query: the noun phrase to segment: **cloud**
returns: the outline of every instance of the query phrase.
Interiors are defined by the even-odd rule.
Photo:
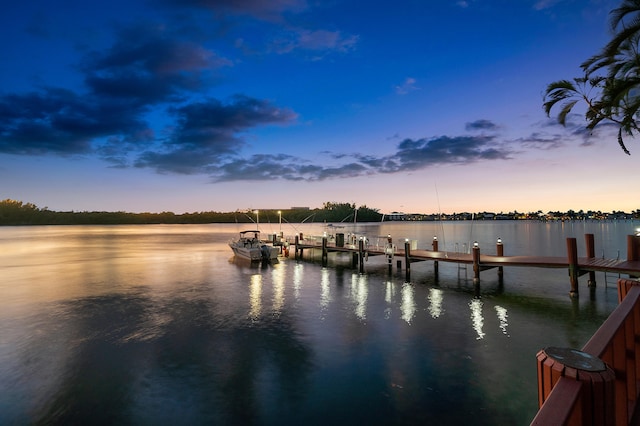
[[[285,54],[297,50],[316,52],[332,52],[345,53],[354,49],[358,41],[358,36],[352,35],[344,35],[339,31],[318,30],[296,29],[292,30],[284,31],[270,43],[269,50],[278,54]]]
[[[465,123],[465,129],[468,131],[478,131],[484,130],[495,131],[500,129],[500,126],[489,120],[484,119],[480,119],[472,122]]]
[[[543,10],[548,9],[552,7],[556,4],[561,0],[537,0],[533,7],[536,10]]]
[[[85,154],[93,152],[93,141],[98,138],[126,134],[131,140],[135,139],[135,135],[148,129],[147,125],[139,117],[139,109],[125,102],[97,99],[92,96],[81,96],[69,90],[53,88],[46,88],[38,92],[23,94],[7,94],[0,97],[0,152],[25,155],[43,155],[51,153],[61,155]]]
[[[413,78],[409,77],[407,77],[403,82],[402,84],[395,86],[395,92],[400,95],[404,95],[408,93],[420,89],[415,85],[417,81]]]
[[[110,48],[103,52],[88,52],[82,64],[82,70],[85,75],[85,82],[90,92],[97,96],[111,98],[124,98],[134,100],[142,104],[150,104],[168,100],[184,91],[193,91],[201,89],[206,85],[206,75],[213,70],[226,66],[231,66],[232,62],[195,43],[172,38],[161,25],[151,25],[144,24],[122,29],[118,32],[116,40]]]
[[[158,150],[148,150],[140,155],[135,163],[136,167],[151,167],[162,173],[171,172],[185,174],[205,173],[231,155],[237,153],[244,147],[245,141],[238,135],[248,129],[264,125],[287,124],[295,121],[298,115],[286,108],[280,108],[267,101],[251,98],[244,95],[235,95],[227,105],[216,99],[211,99],[201,102],[193,102],[180,107],[174,107],[168,112],[175,117],[176,127]]]
[[[512,158],[513,151],[507,148],[493,136],[459,136],[455,137],[441,136],[429,139],[406,139],[399,143],[395,153],[378,157],[372,155],[327,153],[333,160],[333,164],[327,165],[317,160],[312,163],[306,160],[282,154],[276,155],[255,155],[245,159],[235,158],[214,167],[210,167],[211,177],[214,182],[223,182],[243,180],[265,180],[280,179],[294,181],[315,181],[407,172],[425,169],[434,165],[449,164],[467,164],[484,160],[508,160]]]

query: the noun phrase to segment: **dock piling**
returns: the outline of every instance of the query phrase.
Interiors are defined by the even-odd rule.
[[[394,254],[393,251],[393,247],[392,238],[390,234],[388,234],[387,239],[386,253],[388,264],[388,271],[390,275],[392,272],[392,262]]]
[[[496,252],[497,256],[504,256],[504,248],[502,240],[499,236],[497,239],[496,246]],[[502,283],[503,281],[503,276],[504,272],[502,266],[498,266],[498,274],[499,282]]]
[[[437,236],[434,236],[433,239],[432,248],[434,252],[438,252],[438,241]],[[438,271],[439,267],[438,265],[438,261],[434,261],[434,273],[437,280],[438,276]]]
[[[327,266],[328,258],[327,237],[325,236],[323,236],[322,241],[322,264],[323,266]]]
[[[591,259],[595,258],[594,234],[585,234],[585,240],[586,252],[587,258]],[[596,278],[595,271],[589,271],[588,286],[591,287],[596,287]]]
[[[360,273],[364,273],[364,241],[361,237],[358,244],[359,254],[359,271]]]
[[[571,285],[570,294],[571,297],[577,297],[579,293],[578,290],[578,282],[579,272],[577,250],[577,245],[576,238],[567,238],[567,256],[569,272],[570,281]]]
[[[477,241],[474,241],[473,246],[472,255],[473,253],[473,267],[474,275],[473,282],[475,285],[479,284],[480,280],[480,250],[479,245]]]
[[[406,239],[405,242],[405,259],[406,271],[405,269],[406,281],[409,282],[410,280],[410,274],[411,270],[410,265],[411,265],[410,258],[411,255],[410,250],[410,243],[408,239]]]

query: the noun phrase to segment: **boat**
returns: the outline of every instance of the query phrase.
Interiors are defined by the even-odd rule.
[[[279,252],[279,248],[265,244],[260,237],[260,231],[256,230],[247,230],[240,232],[239,239],[230,241],[229,246],[237,257],[241,257],[253,261],[270,261],[277,258]]]

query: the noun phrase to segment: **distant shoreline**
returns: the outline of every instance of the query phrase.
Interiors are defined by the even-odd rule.
[[[52,211],[47,208],[39,208],[33,204],[8,199],[0,202],[0,226],[59,225],[107,225],[130,224],[197,224],[220,223],[348,223],[459,221],[510,220],[564,221],[599,220],[640,220],[640,208],[631,213],[619,211],[609,212],[593,211],[541,212],[518,213],[520,212],[498,213],[491,212],[440,214],[400,213],[382,214],[379,210],[362,206],[356,208],[354,204],[344,203],[324,203],[323,209],[296,208],[281,210],[268,209],[262,210],[240,210],[233,212],[217,212],[213,211],[176,214],[172,212],[152,213],[106,212],[62,212]]]

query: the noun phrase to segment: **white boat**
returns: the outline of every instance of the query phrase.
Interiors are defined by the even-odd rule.
[[[241,231],[239,239],[230,241],[229,246],[237,257],[241,257],[253,261],[269,261],[277,258],[280,250],[276,247],[265,244],[260,238],[260,231],[256,230]]]

